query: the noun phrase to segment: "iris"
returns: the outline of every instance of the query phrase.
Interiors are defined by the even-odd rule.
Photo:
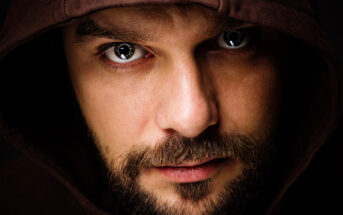
[[[241,30],[236,30],[234,31],[225,32],[224,35],[224,41],[231,47],[235,47],[239,46],[244,42],[245,36],[244,32]]]
[[[115,50],[114,48],[115,55],[119,58],[123,60],[126,60],[130,58],[134,55],[135,49],[134,45],[129,43],[118,43],[116,44],[115,45]]]

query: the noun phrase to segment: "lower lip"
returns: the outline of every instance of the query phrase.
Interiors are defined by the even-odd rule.
[[[212,176],[214,173],[221,165],[226,160],[222,159],[217,159],[210,161],[200,165],[183,167],[158,167],[159,172],[172,182],[179,183],[191,183],[201,181],[206,179]]]

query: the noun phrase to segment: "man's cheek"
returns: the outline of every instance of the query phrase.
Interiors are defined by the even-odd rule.
[[[123,98],[117,95],[109,94],[102,96],[99,94],[95,96],[92,105],[87,106],[89,107],[87,114],[91,122],[98,131],[98,133],[105,135],[109,139],[119,139],[132,142],[133,137],[137,140],[141,135],[147,125],[149,121],[149,117],[150,113],[149,109],[145,103],[141,103],[134,98],[129,97]]]
[[[262,138],[261,135],[265,133],[271,122],[271,120],[267,114],[267,110],[260,106],[265,105],[257,106],[261,103],[252,103],[247,100],[243,99],[232,99],[226,103],[230,109],[228,110],[223,110],[221,119],[222,123],[222,130],[227,133],[232,133],[239,132],[244,134],[253,136],[257,138]]]
[[[223,87],[219,102],[221,114],[221,124],[223,132],[242,132],[248,135],[252,135],[256,137],[261,137],[266,135],[271,125],[277,106],[276,97],[278,97],[278,93],[275,87],[276,78],[275,78],[273,69],[268,68],[267,74],[254,75],[250,77],[246,77],[236,82],[229,82]]]

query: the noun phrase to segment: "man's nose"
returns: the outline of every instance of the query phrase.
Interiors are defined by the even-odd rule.
[[[195,137],[202,133],[208,127],[217,123],[218,121],[218,111],[212,84],[205,71],[201,71],[194,57],[190,55],[179,60],[175,60],[168,71],[168,77],[163,88],[163,96],[157,112],[157,121],[160,128],[166,131],[178,134],[185,137]]]

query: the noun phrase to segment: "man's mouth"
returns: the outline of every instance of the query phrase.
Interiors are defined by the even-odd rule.
[[[157,167],[157,170],[163,175],[170,181],[176,183],[191,183],[205,180],[209,178],[222,166],[224,162],[231,160],[227,158],[216,158],[209,160],[200,162],[192,164],[193,163],[186,163],[178,165],[165,166],[161,167]]]

